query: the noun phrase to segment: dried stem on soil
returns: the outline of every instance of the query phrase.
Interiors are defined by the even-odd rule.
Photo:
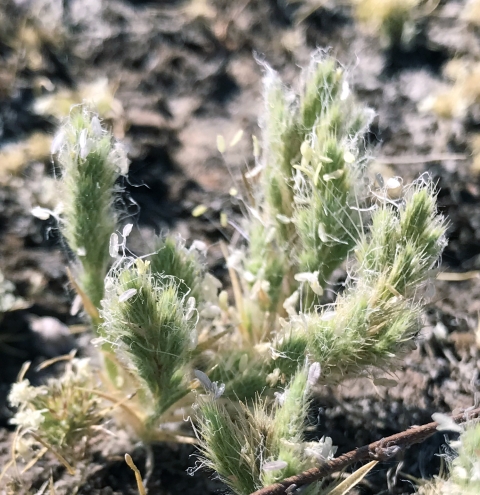
[[[421,443],[438,431],[439,422],[432,422],[422,426],[415,426],[405,431],[393,435],[346,453],[330,461],[324,463],[317,467],[312,468],[297,475],[287,478],[282,481],[263,488],[250,495],[280,495],[285,493],[290,486],[295,485],[296,488],[312,483],[343,469],[354,463],[373,459],[381,461],[385,461],[390,459],[396,455],[399,451],[404,450],[415,444]],[[461,424],[473,419],[480,417],[480,407],[472,410],[468,411],[452,416],[452,420],[456,423]]]

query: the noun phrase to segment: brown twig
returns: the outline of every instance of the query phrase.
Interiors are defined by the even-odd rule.
[[[332,460],[294,476],[287,478],[282,481],[263,488],[250,495],[280,495],[285,493],[287,489],[293,485],[298,487],[312,483],[343,469],[354,463],[369,460],[374,460],[385,461],[390,459],[395,456],[398,452],[407,448],[415,444],[423,442],[437,431],[438,423],[434,422],[421,426],[414,426],[407,430],[385,438],[344,454]],[[477,408],[451,417],[457,423],[463,423],[471,419],[480,417],[480,408]]]

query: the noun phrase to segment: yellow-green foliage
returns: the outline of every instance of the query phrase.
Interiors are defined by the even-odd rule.
[[[14,453],[18,448],[23,458],[32,459],[37,452],[33,445],[47,447],[60,455],[71,465],[89,456],[89,448],[92,440],[98,433],[98,428],[104,417],[99,399],[94,390],[97,386],[89,361],[89,359],[74,359],[67,363],[65,372],[58,378],[49,379],[45,385],[34,387],[25,379],[13,385],[8,398],[11,405],[19,408],[10,423],[18,425],[18,438],[14,444]],[[25,449],[25,444],[29,446],[28,450]]]
[[[355,15],[359,21],[363,23],[377,33],[381,34],[389,45],[398,45],[408,40],[409,35],[408,31],[412,29],[411,25],[418,14],[418,8],[423,0],[351,0],[355,10]]]

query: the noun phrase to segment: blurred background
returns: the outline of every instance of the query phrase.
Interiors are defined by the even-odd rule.
[[[241,175],[252,162],[252,135],[258,135],[262,104],[262,76],[265,62],[279,72],[288,85],[301,85],[301,67],[309,63],[312,51],[323,48],[336,57],[349,73],[353,92],[377,114],[366,140],[372,149],[372,174],[403,177],[407,182],[428,171],[438,184],[440,209],[449,219],[449,245],[445,252],[440,275],[429,290],[431,299],[417,349],[406,359],[396,387],[381,392],[360,380],[337,389],[325,388],[314,407],[318,433],[330,435],[341,453],[417,424],[429,422],[433,412],[449,412],[473,405],[479,382],[480,233],[480,0],[62,0],[2,0],[0,4],[0,467],[8,456],[12,433],[5,398],[25,359],[36,363],[88,345],[91,335],[83,331],[82,320],[69,314],[72,298],[65,271],[69,259],[51,219],[45,221],[30,215],[35,206],[54,209],[59,200],[49,146],[56,129],[72,105],[89,100],[127,148],[131,164],[124,196],[125,207],[139,230],[131,236],[131,247],[138,250],[154,234],[170,229],[189,239],[199,239],[209,243],[209,268],[222,279],[225,266],[218,241],[231,238],[235,230],[221,219],[240,220]],[[54,468],[57,493],[137,494],[133,474],[124,466],[123,453],[130,452],[140,469],[144,468],[146,453],[121,431],[99,443],[87,480],[73,480],[52,461],[42,461],[26,475],[24,486],[14,493],[36,493]],[[409,450],[403,459],[381,464],[356,491],[363,494],[414,493],[413,479],[438,473],[440,462],[435,456],[445,439],[440,434],[420,446]],[[207,472],[188,477],[184,469],[195,464],[192,447],[164,445],[153,448],[156,469],[150,480],[151,494],[212,493],[223,488]],[[228,148],[222,156],[217,149],[217,134],[224,136]],[[31,380],[43,380],[38,373]]]

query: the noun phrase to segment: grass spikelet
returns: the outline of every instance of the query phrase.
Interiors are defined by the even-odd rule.
[[[120,174],[125,174],[128,163],[122,148],[114,145],[111,134],[103,129],[97,116],[84,106],[78,106],[73,108],[69,116],[54,139],[52,146],[52,153],[57,154],[57,159],[61,169],[62,193],[64,212],[61,224],[61,230],[71,249],[77,256],[82,266],[79,276],[80,286],[98,309],[103,296],[104,280],[110,262],[109,251],[110,236],[117,226],[117,214],[115,210],[115,202],[120,189],[116,184]]]
[[[178,281],[175,277],[153,274],[143,261],[126,260],[113,269],[107,280],[108,289],[103,305],[102,315],[104,322],[101,330],[105,338],[119,349],[126,357],[136,375],[142,379],[151,394],[155,414],[160,415],[189,391],[186,387],[184,366],[188,363],[194,342],[195,320],[189,314],[187,301],[180,291]]]

